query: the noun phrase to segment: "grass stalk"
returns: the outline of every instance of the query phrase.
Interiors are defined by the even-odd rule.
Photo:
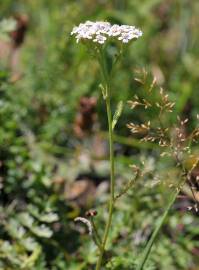
[[[163,225],[168,215],[170,210],[176,199],[181,189],[180,187],[184,184],[181,183],[178,188],[174,191],[170,197],[168,204],[163,214],[158,221],[154,231],[153,232],[145,248],[141,257],[141,259],[136,269],[137,270],[143,270],[147,260],[149,256],[153,245],[161,228]]]

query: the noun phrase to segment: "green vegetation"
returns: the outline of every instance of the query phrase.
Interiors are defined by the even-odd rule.
[[[120,193],[134,175],[134,171],[129,165],[137,165],[144,176],[132,183],[131,187],[116,203],[111,227],[103,260],[103,269],[133,270],[138,264],[144,247],[165,209],[172,191],[172,185],[176,186],[179,180],[179,170],[168,156],[160,157],[160,148],[155,142],[145,141],[140,142],[140,136],[134,136],[125,125],[132,122],[138,124],[157,119],[157,108],[153,107],[147,112],[141,107],[131,110],[128,101],[133,99],[135,95],[142,99],[148,100],[147,92],[155,75],[158,88],[163,87],[170,97],[171,102],[176,102],[175,110],[161,119],[164,126],[172,126],[178,115],[182,119],[190,118],[184,131],[185,135],[199,125],[197,119],[198,109],[199,39],[198,24],[199,2],[184,0],[146,0],[142,1],[128,0],[81,0],[59,0],[55,1],[39,0],[1,0],[0,5],[0,188],[0,269],[5,270],[23,269],[28,270],[86,270],[95,269],[98,253],[97,248],[91,239],[84,224],[73,222],[77,216],[85,216],[85,212],[92,208],[98,211],[94,219],[99,235],[103,236],[107,212],[109,174],[107,120],[104,107],[104,103],[99,85],[101,81],[98,63],[81,44],[77,46],[70,34],[73,27],[87,20],[104,20],[112,23],[136,25],[144,32],[143,36],[125,51],[125,55],[119,64],[112,81],[112,111],[121,100],[124,105],[123,110],[114,132],[116,195]],[[144,270],[158,270],[197,269],[199,248],[199,223],[196,208],[199,169],[196,165],[191,179],[194,189],[195,199],[187,182],[174,204],[155,242]],[[24,40],[16,47],[12,46],[15,22],[11,20],[16,14],[25,16],[24,20],[28,25]],[[88,128],[84,128],[81,104],[82,97],[93,97],[97,104],[91,106]],[[199,152],[198,143],[193,143],[192,154],[184,165],[186,170],[191,170],[196,161]],[[16,57],[14,63],[2,51],[5,44],[8,51]],[[115,52],[114,46],[109,49],[107,57],[108,65]],[[152,102],[156,101],[157,95],[155,89],[150,98]],[[192,211],[188,211],[186,207],[193,207]],[[81,128],[85,134],[80,134]]]

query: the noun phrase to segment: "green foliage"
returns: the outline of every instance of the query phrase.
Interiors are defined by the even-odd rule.
[[[117,106],[116,110],[113,116],[112,125],[112,129],[114,129],[122,113],[123,107],[123,103],[124,102],[120,101]]]
[[[158,150],[150,144],[140,144],[127,137],[129,133],[125,125],[131,121],[132,111],[124,104],[136,94],[142,95],[141,86],[135,80],[137,67],[144,67],[156,76],[158,84],[169,90],[172,101],[177,101],[177,111],[164,122],[172,122],[177,115],[190,118],[189,124],[190,128],[196,125],[195,116],[198,111],[198,59],[199,54],[198,21],[199,1],[176,0],[172,1],[155,0],[135,1],[95,1],[87,0],[79,1],[15,0],[2,0],[0,4],[0,18],[8,18],[15,13],[26,13],[29,18],[29,25],[27,34],[20,50],[21,78],[13,83],[11,70],[0,62],[0,269],[11,270],[16,269],[35,270],[56,269],[82,270],[92,269],[97,257],[96,248],[87,235],[78,232],[73,220],[76,216],[89,208],[90,204],[79,207],[70,202],[65,193],[65,186],[73,181],[84,172],[107,177],[107,162],[106,157],[101,162],[93,156],[93,149],[85,141],[81,149],[79,140],[73,135],[73,126],[80,98],[84,96],[102,96],[99,87],[99,70],[97,64],[82,47],[75,46],[70,34],[72,27],[88,19],[98,20],[100,19],[123,24],[134,24],[142,29],[144,33],[143,38],[128,49],[113,80],[113,100],[115,109],[120,101],[124,102],[123,113],[120,117],[121,105],[116,109],[115,122],[120,118],[115,128],[120,136],[116,137],[117,158],[116,165],[118,193],[133,175],[127,164],[137,164],[139,159],[146,155],[147,164],[155,169],[144,180],[139,182],[117,203],[107,253],[105,257],[107,269],[132,269],[137,263],[138,255],[142,249],[165,205],[170,190],[163,185],[153,185],[153,176],[158,172],[169,171],[177,181],[176,173],[172,170],[168,160],[163,164],[156,159]],[[166,223],[154,247],[146,269],[159,269],[163,270],[188,269],[199,263],[195,254],[198,250],[198,219],[194,213],[185,211],[179,201],[171,211],[171,217]],[[101,127],[105,130],[107,126],[103,103],[99,100],[97,107],[98,119]],[[101,235],[106,213],[99,207],[99,215],[95,219]],[[13,21],[1,21],[0,33],[10,32],[14,26]],[[91,166],[79,162],[79,154],[91,151]],[[91,207],[98,207],[107,200],[106,193],[95,199]],[[133,118],[143,122],[148,121],[148,116],[139,111]],[[152,108],[149,116],[156,117],[156,111]],[[64,178],[64,183],[56,183],[57,177]],[[7,43],[10,37],[6,33]]]

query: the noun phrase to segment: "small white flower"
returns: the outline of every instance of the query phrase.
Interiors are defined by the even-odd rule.
[[[80,25],[74,27],[71,33],[71,35],[75,35],[76,41],[78,42],[82,40],[89,40],[96,43],[103,45],[109,38],[118,40],[124,43],[127,43],[134,39],[136,39],[142,36],[142,31],[141,31],[134,26],[125,25],[121,25],[121,26],[116,24],[112,25],[108,22],[104,22],[100,21],[96,22],[87,21],[84,23],[80,23]]]
[[[128,43],[130,40],[140,38],[138,37],[142,36],[142,32],[139,30],[134,28],[134,31],[131,27],[127,32],[127,28],[126,26],[123,30],[122,34],[118,37],[118,40],[120,40],[124,43]]]
[[[116,24],[114,24],[110,29],[108,35],[114,37],[120,35],[122,30],[121,28],[122,27]]]
[[[107,38],[106,37],[101,35],[97,35],[95,39],[92,41],[99,43],[100,44],[104,44],[104,42],[105,42]]]

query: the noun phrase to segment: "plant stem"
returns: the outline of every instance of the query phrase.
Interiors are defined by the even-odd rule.
[[[110,85],[110,79],[108,75],[107,77],[106,65],[104,59],[104,57],[102,57],[102,70],[106,84],[106,94],[107,94],[105,99],[106,103],[107,116],[108,120],[109,140],[109,145],[110,165],[110,195],[109,206],[108,219],[106,224],[104,233],[102,241],[101,249],[98,251],[100,252],[96,267],[96,270],[100,270],[105,249],[112,220],[113,211],[114,207],[114,188],[115,184],[114,177],[114,158],[113,143],[113,139],[112,118],[111,106]]]
[[[156,227],[153,233],[152,234],[150,239],[147,244],[145,248],[139,264],[136,270],[143,270],[143,268],[149,256],[151,249],[158,234],[169,212],[177,197],[181,189],[180,187],[182,184],[182,182],[180,186],[179,184],[179,188],[176,188],[176,189],[173,193],[170,198],[167,206],[164,213],[157,223]]]
[[[96,240],[96,244],[100,250],[101,248],[101,246],[102,242],[100,237],[96,226],[94,220],[92,216],[91,218],[91,223],[93,227],[94,235],[93,233],[94,239],[95,242]]]

